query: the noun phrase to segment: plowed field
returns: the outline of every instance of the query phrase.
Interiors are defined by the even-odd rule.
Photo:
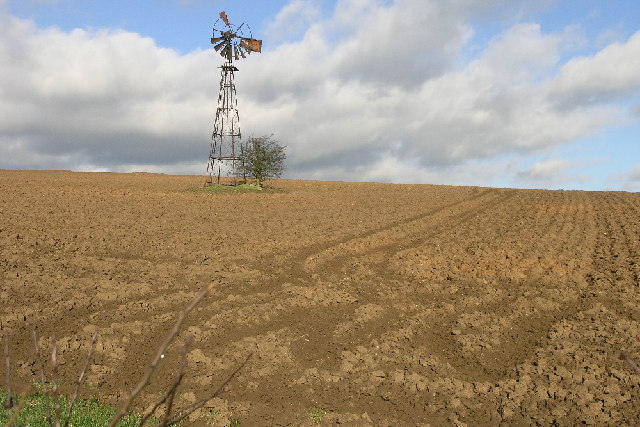
[[[10,330],[16,380],[32,382],[38,370],[26,320],[35,323],[43,338],[56,334],[61,353],[63,384],[73,385],[94,330],[99,334],[95,360],[82,393],[115,403],[137,382],[180,309],[204,286],[214,282],[213,293],[192,312],[176,344],[171,347],[139,409],[158,397],[173,379],[184,337],[194,335],[187,376],[178,403],[188,403],[216,388],[251,352],[253,357],[209,408],[217,410],[191,420],[199,425],[211,422],[223,425],[236,418],[244,425],[303,425],[340,423],[354,425],[508,425],[551,424],[637,425],[640,419],[640,376],[618,357],[621,350],[640,360],[640,195],[631,193],[494,189],[474,187],[295,181],[272,181],[286,192],[263,194],[206,194],[193,190],[204,183],[203,177],[142,174],[0,171],[0,253],[2,329]]]

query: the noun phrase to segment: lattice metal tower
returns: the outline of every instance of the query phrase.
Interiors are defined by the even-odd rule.
[[[220,17],[214,24],[212,42],[215,50],[225,59],[225,63],[221,66],[221,73],[220,88],[207,170],[209,177],[207,183],[212,183],[214,174],[219,184],[223,169],[227,175],[233,175],[235,184],[237,162],[241,161],[239,155],[241,136],[234,78],[234,72],[239,71],[233,64],[233,60],[238,60],[253,52],[261,52],[262,40],[252,39],[250,27],[244,22],[238,27],[230,23],[225,12],[221,12]]]

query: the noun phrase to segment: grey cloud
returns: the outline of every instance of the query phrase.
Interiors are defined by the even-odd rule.
[[[65,33],[55,29],[37,29],[30,23],[3,16],[6,31],[0,36],[0,61],[8,66],[0,69],[0,135],[1,151],[23,167],[41,168],[66,162],[70,165],[89,164],[102,168],[116,168],[120,165],[134,162],[160,165],[191,160],[208,150],[200,150],[199,144],[207,137],[200,133],[203,127],[209,126],[213,94],[217,92],[214,84],[201,70],[214,68],[213,58],[201,51],[182,56],[170,50],[158,48],[151,39],[120,31],[89,32],[81,30]]]

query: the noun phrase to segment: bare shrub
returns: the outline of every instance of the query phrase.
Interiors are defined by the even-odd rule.
[[[40,372],[39,382],[45,397],[46,421],[49,426],[69,426],[74,407],[82,384],[91,361],[98,333],[93,334],[87,356],[76,381],[74,390],[63,413],[62,400],[58,387],[58,349],[55,336],[51,338],[52,343],[50,364],[52,377],[50,382],[45,374],[45,362],[38,341],[38,336],[35,326],[31,325],[36,362]],[[160,399],[155,402],[148,411],[141,416],[139,427],[143,425],[156,415],[161,406],[166,405],[160,421],[159,426],[175,425],[202,407],[208,402],[222,393],[225,387],[249,361],[251,354],[232,372],[222,384],[211,393],[200,400],[175,411],[174,398],[184,378],[188,362],[187,357],[193,338],[188,335],[183,346],[180,364],[174,380]],[[175,323],[160,344],[155,355],[137,384],[128,394],[126,399],[109,422],[109,427],[113,427],[125,416],[129,414],[136,399],[149,384],[153,375],[168,347],[178,334],[183,323],[188,315],[200,301],[210,294],[211,286],[202,289],[186,307],[179,312]],[[5,379],[8,396],[4,408],[12,412],[6,426],[13,426],[32,387],[23,392],[17,400],[17,406],[12,385],[12,376],[9,334],[4,333]],[[51,413],[50,402],[53,402],[53,414]]]

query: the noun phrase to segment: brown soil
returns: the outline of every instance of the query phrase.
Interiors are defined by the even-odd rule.
[[[383,425],[499,425],[560,424],[631,425],[639,422],[640,376],[618,357],[622,350],[640,360],[640,195],[631,193],[492,189],[472,187],[297,181],[273,181],[284,193],[225,195],[192,191],[204,183],[203,177],[142,174],[93,174],[62,172],[0,171],[0,252],[2,329],[10,329],[16,377],[26,383],[35,380],[34,354],[25,318],[36,323],[43,338],[57,334],[65,384],[71,385],[79,371],[92,331],[99,333],[96,355],[84,393],[115,402],[137,382],[178,312],[205,284],[214,283],[214,293],[196,308],[140,404],[144,406],[172,381],[185,334],[195,336],[187,378],[179,402],[194,401],[218,386],[251,352],[255,355],[221,395],[208,406],[219,411],[214,421],[221,425],[236,417],[244,425],[312,425],[311,410],[326,409],[320,424]],[[201,425],[214,419],[203,412],[191,420]]]

